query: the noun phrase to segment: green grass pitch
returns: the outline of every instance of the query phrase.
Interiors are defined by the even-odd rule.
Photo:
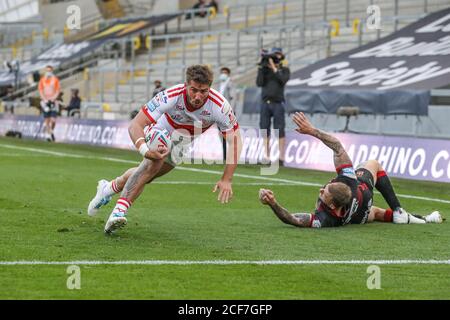
[[[370,275],[367,271],[369,264],[259,265],[255,264],[215,265],[196,264],[192,265],[81,265],[81,290],[67,289],[67,265],[6,265],[5,262],[26,261],[128,261],[159,260],[163,261],[306,260],[346,261],[355,260],[450,260],[450,221],[439,225],[398,225],[379,223],[318,230],[293,228],[279,221],[270,210],[258,202],[258,190],[262,187],[273,189],[280,203],[292,212],[312,211],[319,187],[286,184],[270,180],[257,180],[250,176],[259,176],[258,166],[240,166],[236,172],[249,176],[234,178],[234,199],[227,205],[220,204],[211,190],[221,175],[203,171],[175,170],[148,186],[129,211],[127,227],[111,236],[105,236],[102,229],[115,201],[91,218],[85,210],[96,189],[97,179],[112,179],[129,167],[130,163],[109,161],[101,158],[106,157],[138,162],[141,156],[136,152],[76,145],[55,144],[0,138],[0,299],[386,299],[450,299],[450,264],[399,264],[379,265],[381,273],[381,289],[368,290],[366,283]],[[444,184],[393,179],[394,188],[400,194],[448,200],[441,202],[400,197],[401,204],[409,211],[423,214],[439,209],[446,218],[450,218],[450,186]],[[317,183],[324,183],[334,176],[330,173],[282,168],[274,178]],[[181,167],[221,171],[222,165],[190,165]],[[375,205],[386,206],[380,195],[376,194]]]

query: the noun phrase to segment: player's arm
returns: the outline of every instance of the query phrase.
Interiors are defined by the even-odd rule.
[[[151,160],[161,160],[171,151],[166,148],[161,148],[156,151],[151,151],[149,150],[145,141],[144,130],[145,127],[156,123],[157,120],[176,103],[176,99],[168,99],[165,92],[161,92],[149,101],[147,104],[143,105],[140,111],[131,122],[128,129],[129,135],[135,146],[144,157]]]
[[[231,199],[233,194],[232,189],[232,179],[235,171],[237,167],[241,152],[242,148],[242,142],[239,128],[225,136],[228,144],[226,159],[226,163],[224,168],[224,172],[220,181],[216,185],[213,191],[219,190],[218,200],[223,203],[227,203]]]
[[[271,190],[264,189],[260,189],[259,194],[259,198],[262,204],[270,206],[270,207],[277,217],[284,223],[299,227],[311,227],[311,223],[312,215],[307,213],[295,214],[296,215],[291,214],[288,210],[284,208],[277,202],[273,193]]]
[[[224,172],[221,178],[214,187],[213,192],[219,191],[218,200],[225,204],[233,197],[232,186],[232,179],[238,164],[242,148],[242,141],[239,126],[229,103],[227,101],[222,108],[224,108],[219,116],[218,127],[227,141],[228,145],[227,149],[226,162],[224,169]]]
[[[315,128],[302,112],[296,112],[293,117],[293,121],[297,124],[298,127],[296,131],[303,134],[307,134],[315,137],[322,141],[328,147],[333,150],[334,156],[334,162],[336,169],[344,165],[351,165],[352,163],[350,158],[339,140],[335,137],[328,133]]]

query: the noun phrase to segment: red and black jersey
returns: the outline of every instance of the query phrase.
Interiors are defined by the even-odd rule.
[[[318,198],[316,209],[312,218],[312,227],[335,227],[353,223],[361,224],[366,222],[371,208],[373,195],[373,176],[370,181],[371,173],[365,169],[358,169],[356,173],[351,163],[337,168],[337,177],[331,180],[329,183],[340,182],[346,184],[350,188],[352,195],[350,203],[344,207],[344,215],[340,215],[320,200]]]

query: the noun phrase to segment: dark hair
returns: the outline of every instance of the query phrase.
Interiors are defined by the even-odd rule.
[[[213,73],[210,68],[206,65],[194,65],[189,67],[186,71],[186,83],[190,83],[188,82],[193,81],[203,84],[211,85],[213,81]]]
[[[54,70],[53,66],[49,65],[47,65],[46,68],[48,68],[52,69],[52,72]]]
[[[227,67],[223,67],[219,70],[222,71],[220,72],[225,71],[229,74],[231,74],[231,70]]]
[[[332,197],[332,201],[334,205],[338,208],[348,205],[350,203],[352,195],[350,187],[345,184],[341,182],[330,183],[328,189]]]

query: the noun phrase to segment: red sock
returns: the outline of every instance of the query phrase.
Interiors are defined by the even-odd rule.
[[[384,216],[384,221],[387,222],[393,222],[393,210],[389,208],[390,209],[386,209]]]
[[[131,205],[131,201],[125,198],[119,198],[114,209],[114,211],[118,211],[126,214],[127,212],[127,211]]]
[[[118,193],[121,191],[119,190],[115,181],[116,180],[112,180],[111,184],[111,188],[113,192],[117,194]]]
[[[387,176],[386,172],[383,170],[381,170],[377,172],[377,178],[380,178],[384,176]]]

